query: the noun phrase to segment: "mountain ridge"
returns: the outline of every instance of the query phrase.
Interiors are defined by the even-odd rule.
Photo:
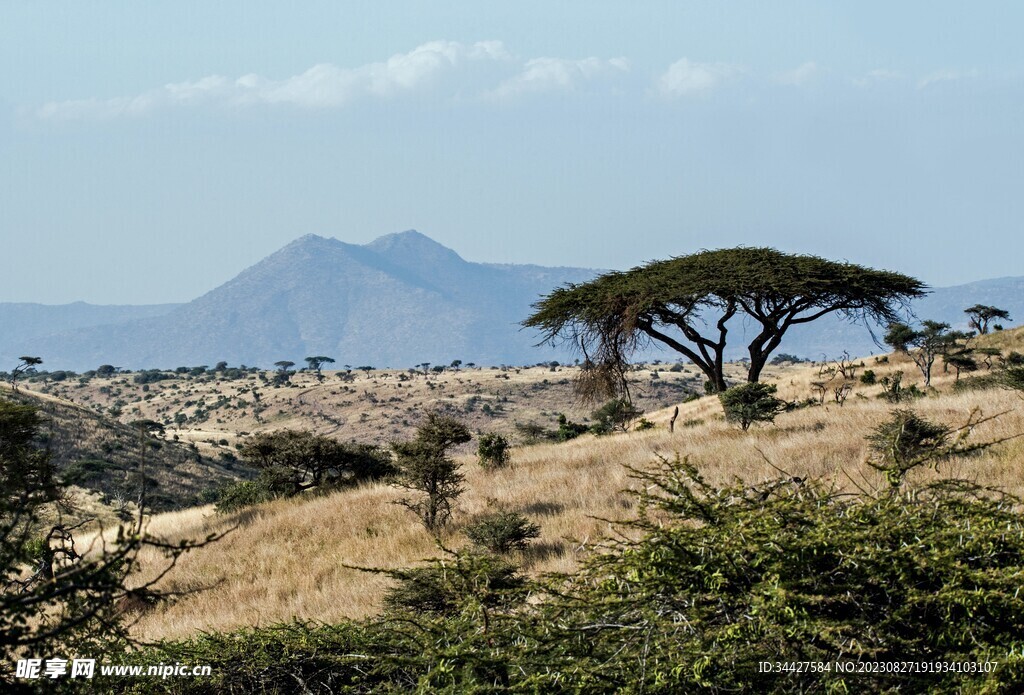
[[[300,362],[306,355],[327,354],[341,363],[403,368],[425,362],[440,364],[456,359],[484,364],[525,364],[576,357],[565,349],[535,347],[541,336],[520,326],[536,301],[559,286],[588,281],[603,271],[583,268],[472,262],[415,229],[384,235],[362,245],[306,233],[187,304],[99,307],[82,303],[55,306],[0,303],[0,324],[7,328],[0,337],[0,364],[12,364],[21,354],[41,355],[47,368],[83,370],[106,364],[132,369],[207,364],[220,362],[268,367],[280,359]],[[963,309],[975,303],[993,304],[1009,310],[1014,319],[1024,314],[1024,277],[993,278],[947,288],[936,288],[913,305],[915,315],[967,327]],[[792,329],[779,350],[808,358],[833,357],[845,350],[861,356],[878,350],[867,328],[829,317]],[[736,340],[728,355],[736,360],[745,354],[740,340]],[[645,356],[676,360],[675,353],[652,350]],[[734,335],[742,338],[742,325]]]

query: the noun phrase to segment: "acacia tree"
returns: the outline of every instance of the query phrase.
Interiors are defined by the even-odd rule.
[[[586,357],[577,385],[582,396],[593,399],[623,391],[626,362],[635,351],[653,341],[674,349],[692,361],[705,374],[715,393],[727,390],[723,369],[729,324],[734,317],[750,317],[760,329],[747,346],[749,355],[748,382],[757,382],[770,354],[779,346],[787,329],[835,313],[845,318],[889,324],[897,319],[897,312],[909,299],[923,295],[925,286],[913,277],[805,255],[784,254],[772,248],[738,248],[707,251],[654,262],[627,271],[606,273],[589,282],[560,287],[534,305],[535,311],[523,324],[541,330],[544,343],[569,342]]]
[[[969,335],[958,331],[950,331],[950,324],[929,320],[924,320],[920,329],[914,329],[904,323],[896,322],[890,325],[884,339],[885,343],[891,346],[897,351],[908,355],[920,369],[926,386],[930,386],[933,365],[936,357],[949,355],[958,349],[960,340],[968,339]]]
[[[17,379],[20,375],[28,370],[33,368],[38,365],[44,363],[41,358],[33,356],[20,356],[20,362],[12,371],[10,377],[10,383],[13,391],[17,392]]]
[[[321,371],[323,364],[332,364],[336,361],[334,359],[326,356],[311,356],[304,358],[310,368],[315,371],[318,381],[323,381],[323,377]]]
[[[994,319],[1010,320],[1010,317],[1007,311],[993,306],[976,304],[964,310],[968,316],[970,324],[978,333],[983,335],[988,333],[989,322]]]
[[[392,473],[393,469],[386,457],[373,446],[343,443],[307,430],[286,430],[258,433],[245,442],[240,451],[249,464],[260,470],[264,480],[275,494],[294,496],[308,489],[325,486],[339,486],[382,477]]]

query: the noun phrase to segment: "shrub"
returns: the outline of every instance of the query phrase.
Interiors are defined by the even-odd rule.
[[[478,454],[480,465],[486,468],[500,468],[506,466],[509,460],[509,442],[503,435],[496,433],[489,433],[479,436]]]
[[[877,383],[877,377],[875,372],[870,369],[866,369],[859,378],[860,383],[866,385],[873,385]]]
[[[514,566],[503,559],[492,555],[471,552],[454,554],[450,561],[436,561],[425,567],[385,572],[399,583],[385,594],[384,605],[392,611],[408,611],[417,614],[452,615],[467,605],[467,599],[489,609],[507,607],[521,601],[524,596],[525,581]]]
[[[642,410],[636,408],[628,399],[618,398],[608,401],[599,408],[592,412],[591,416],[596,422],[589,430],[598,435],[607,434],[617,429],[624,432],[633,420],[643,414]]]
[[[555,440],[561,442],[572,440],[583,434],[587,433],[590,429],[588,426],[570,421],[564,414],[558,414],[558,429],[555,434]]]
[[[746,383],[726,390],[719,395],[727,421],[740,424],[742,430],[746,431],[753,422],[773,422],[775,417],[785,406],[785,402],[774,396],[778,388],[773,384],[755,383]]]
[[[497,511],[482,516],[464,530],[468,538],[478,547],[497,554],[504,554],[525,548],[528,541],[540,536],[540,527],[521,514],[511,511]]]
[[[788,363],[797,364],[807,361],[794,355],[786,353],[780,353],[773,357],[769,364],[773,366],[780,366]]]
[[[641,417],[637,424],[635,428],[636,431],[640,431],[649,430],[655,428],[655,423],[643,417]]]
[[[223,514],[232,513],[241,509],[273,500],[283,496],[281,492],[275,488],[273,480],[268,476],[261,475],[255,479],[231,483],[215,491],[213,502],[217,512]],[[209,494],[204,499],[210,499]]]

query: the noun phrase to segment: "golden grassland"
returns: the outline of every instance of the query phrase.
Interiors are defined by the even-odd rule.
[[[629,489],[639,485],[626,467],[647,468],[661,457],[687,456],[711,483],[726,483],[739,478],[753,485],[781,474],[822,478],[847,491],[878,490],[885,484],[882,476],[864,463],[868,453],[864,436],[888,417],[893,406],[877,397],[882,387],[857,385],[843,406],[831,401],[779,415],[775,424],[743,431],[724,421],[717,398],[705,398],[682,404],[674,433],[667,432],[671,406],[646,415],[656,425],[653,429],[600,437],[586,435],[570,442],[514,448],[509,468],[495,471],[482,470],[469,455],[461,458],[467,481],[455,521],[441,540],[452,548],[466,543],[459,531],[478,513],[498,505],[522,512],[541,525],[542,537],[520,559],[529,573],[572,572],[589,547],[616,532],[607,519],[627,519],[633,512]],[[273,502],[231,516],[217,516],[209,506],[156,516],[149,521],[149,532],[172,539],[198,538],[236,526],[225,539],[187,554],[161,582],[162,588],[185,591],[200,589],[138,615],[134,634],[143,639],[186,637],[197,632],[304,619],[327,621],[363,617],[377,612],[389,580],[345,566],[392,568],[410,566],[440,553],[432,538],[409,512],[393,503],[400,494],[386,485],[374,484],[325,496]],[[1002,415],[978,427],[971,440],[988,441],[1024,433],[1024,402],[1017,393],[999,389],[952,392],[954,377],[938,366],[930,394],[912,404],[923,417],[952,426],[961,425],[975,408],[985,415]],[[918,481],[940,475],[965,478],[1024,496],[1024,439],[1013,439],[973,456],[943,463],[938,471],[916,471]],[[778,384],[780,397],[804,400],[813,394],[812,382],[823,380],[819,366],[797,365],[772,369],[765,380]],[[880,377],[902,369],[905,385],[922,382],[915,366],[904,357],[890,356],[887,363],[865,362]],[[163,566],[156,552],[144,556],[139,582]],[[1024,334],[999,336],[1009,347],[1019,346]]]

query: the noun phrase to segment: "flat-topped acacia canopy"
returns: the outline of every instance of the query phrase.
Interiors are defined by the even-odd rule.
[[[771,248],[740,247],[708,251],[656,261],[622,272],[609,272],[589,282],[558,288],[534,305],[535,311],[523,324],[541,330],[544,342],[569,341],[587,357],[580,385],[582,395],[597,398],[619,389],[626,361],[638,347],[653,340],[677,350],[700,368],[718,392],[726,389],[723,367],[729,320],[739,314],[748,315],[762,328],[748,346],[750,361],[747,381],[756,382],[770,354],[780,345],[784,333],[792,326],[812,321],[833,312],[852,320],[870,320],[885,324],[898,320],[897,310],[909,300],[924,294],[926,286],[910,276],[806,255],[786,254]]]

